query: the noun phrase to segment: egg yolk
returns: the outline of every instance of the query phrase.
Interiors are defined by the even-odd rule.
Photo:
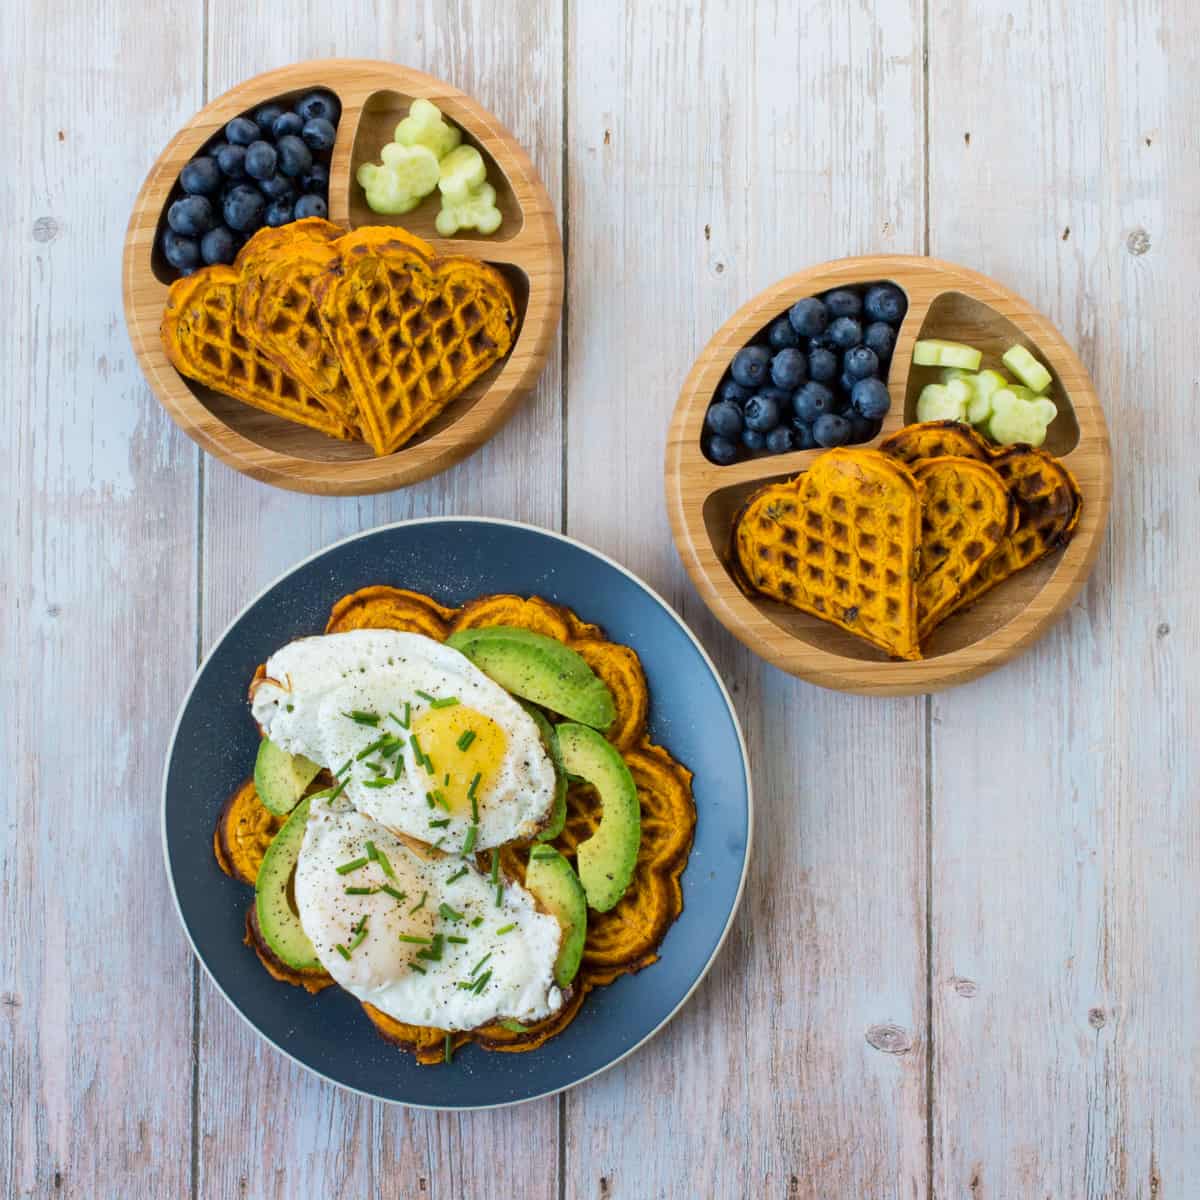
[[[423,752],[434,764],[434,786],[440,790],[451,812],[456,815],[468,815],[471,810],[471,795],[480,807],[500,774],[507,750],[507,740],[503,728],[483,713],[462,705],[428,709],[414,720],[413,729]]]

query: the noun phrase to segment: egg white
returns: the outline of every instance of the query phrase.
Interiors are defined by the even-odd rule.
[[[562,934],[556,917],[539,911],[529,892],[502,876],[497,886],[469,860],[445,856],[423,857],[371,819],[335,801],[316,799],[312,804],[295,874],[295,895],[300,921],[325,969],[343,988],[401,1022],[450,1030],[468,1030],[502,1018],[531,1023],[552,1015],[565,999],[552,976]],[[369,857],[371,842],[377,857],[342,874],[337,868]],[[347,893],[347,889],[371,889],[371,894]],[[459,985],[477,983],[487,975],[479,990]],[[405,899],[380,890],[384,884]]]
[[[266,676],[252,687],[252,715],[273,742],[287,752],[302,755],[348,779],[345,792],[358,810],[391,828],[448,851],[461,851],[470,844],[470,827],[475,826],[474,849],[484,849],[533,836],[552,814],[555,785],[554,769],[531,717],[518,702],[459,652],[422,635],[388,630],[358,630],[295,640],[274,653],[266,664]],[[419,757],[410,739],[424,721],[465,720],[490,734],[462,752],[451,739],[431,766]],[[361,756],[384,732],[404,740],[399,761],[379,775],[368,767],[379,755]],[[465,798],[472,760],[486,744],[489,753],[487,790],[480,790],[472,810]],[[457,794],[460,803],[449,808],[431,801],[445,792]],[[350,713],[367,713],[379,718],[379,724],[359,723]],[[438,708],[428,699],[457,703],[457,710]],[[395,779],[382,787],[369,786],[370,780]]]

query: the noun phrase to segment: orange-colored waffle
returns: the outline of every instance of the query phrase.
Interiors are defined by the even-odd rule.
[[[214,832],[214,852],[219,865],[226,874],[253,887],[266,850],[285,820],[271,812],[260,802],[252,778],[246,780],[228,798],[222,808]]]

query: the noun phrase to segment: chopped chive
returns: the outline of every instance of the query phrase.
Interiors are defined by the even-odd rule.
[[[340,795],[345,789],[350,779],[348,774],[329,795],[326,799],[326,803],[330,803]]]
[[[475,796],[471,796],[469,797],[471,805],[472,821],[477,825],[479,820],[478,807],[478,803]]]
[[[346,887],[343,894],[350,895],[371,895],[382,889],[369,887]]]
[[[450,1033],[445,1034],[444,1049],[444,1060],[447,1065],[452,1062],[453,1052],[452,1037]]]
[[[367,768],[379,776],[385,774],[386,768],[383,762],[379,760],[375,760],[366,764]]]
[[[474,917],[470,923],[471,927],[477,927],[483,923],[483,916]]]
[[[451,943],[464,945],[469,943],[469,939],[465,937],[453,935],[448,935],[446,941]]]
[[[463,914],[455,910],[443,901],[439,906],[438,913],[444,919],[455,921],[462,920]]]
[[[430,939],[414,935],[408,935],[398,935],[398,940],[405,943],[420,945],[427,945],[431,944]]]
[[[443,779],[443,786],[448,788],[450,781],[450,776],[449,772],[446,772]]]
[[[428,823],[430,828],[446,828],[450,823],[450,819],[448,818],[430,820]]]
[[[467,728],[457,741],[457,748],[461,751],[466,751],[478,735],[472,730]]]
[[[477,772],[472,779],[468,789],[468,797],[474,800],[476,791],[481,779],[481,773]]]
[[[447,884],[454,882],[468,873],[468,868],[464,865],[460,870],[446,880]]]
[[[294,712],[295,706],[292,704],[288,704],[285,706],[288,713]]]
[[[375,857],[378,864],[387,878],[391,879],[395,879],[395,874],[389,859],[384,852],[377,850]]]
[[[373,742],[355,756],[356,761],[362,761],[377,750],[381,748],[385,743],[387,734]]]
[[[456,697],[446,697],[446,698],[431,700],[430,707],[434,709],[440,709],[452,707],[459,704],[459,699]]]
[[[342,715],[361,725],[375,726],[379,725],[380,717],[376,714],[371,713],[359,710],[351,710],[353,711],[343,713]]]
[[[365,919],[360,926],[354,938],[350,943],[348,948],[351,952],[358,947],[365,938],[367,934],[367,928]]]
[[[503,893],[504,889],[503,884],[497,884],[496,889],[495,907],[502,907],[503,901]]]
[[[443,947],[444,937],[440,934],[435,934],[429,947],[418,951],[417,957],[429,961],[438,962],[442,960],[443,954]]]
[[[462,850],[463,855],[470,854],[474,849],[478,834],[478,826],[474,824],[469,826]]]
[[[374,862],[377,858],[378,852],[373,840],[368,839],[365,843],[365,847],[368,859]]]
[[[410,914],[419,911],[424,907],[427,897],[427,892],[423,891],[420,900],[414,907],[409,910]]]
[[[395,784],[397,781],[396,777],[381,776],[374,779],[366,780],[362,780],[362,786],[373,789],[378,789]]]
[[[436,768],[434,762],[430,756],[427,753],[424,757],[424,765],[427,772],[431,775],[436,775]]]
[[[353,759],[349,759],[334,773],[336,777],[340,778],[346,770],[352,767]]]
[[[335,948],[344,959],[348,961],[351,957],[350,953],[342,944],[337,944]]]
[[[427,701],[432,702],[435,698],[430,694],[418,688],[415,693],[417,696]]]
[[[405,710],[405,715],[402,720],[397,714],[389,711],[388,716],[391,719],[402,729],[409,729],[410,721],[411,708],[410,704],[406,703]]]
[[[427,970],[414,961],[412,961],[407,965],[413,970],[423,975],[427,974]]]
[[[478,996],[486,986],[492,975],[492,971],[490,968],[477,978],[474,984],[473,991]]]
[[[491,957],[493,952],[489,951],[471,970],[470,975],[475,976]]]
[[[445,839],[443,834],[437,838],[431,845],[433,849],[440,849],[441,846]]]
[[[490,876],[491,881],[494,885],[498,882],[499,872],[499,852],[493,849]]]
[[[444,795],[440,789],[434,789],[432,794],[435,802],[445,810],[450,812],[450,806]]]
[[[514,922],[509,924],[496,930],[497,935],[503,935],[508,933],[517,927]]]
[[[380,886],[379,890],[395,899],[397,902],[402,902],[406,899],[407,893],[399,891],[390,885],[385,884]]]
[[[338,866],[336,870],[339,875],[346,875],[368,864],[369,859],[365,857],[361,857]]]
[[[460,989],[469,990],[473,989],[474,985],[474,980],[469,980],[467,981],[460,981],[456,983],[456,987]]]

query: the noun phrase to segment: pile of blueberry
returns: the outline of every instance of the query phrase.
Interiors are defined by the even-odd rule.
[[[767,327],[764,337],[737,352],[706,413],[704,448],[708,458],[721,466],[761,451],[773,454],[871,441],[891,405],[885,378],[898,330],[906,310],[906,298],[898,287],[884,283],[858,288],[839,288],[820,296],[800,300]]]
[[[313,91],[289,108],[277,103],[264,104],[249,116],[234,117],[224,128],[221,135],[182,168],[178,183],[183,193],[170,205],[161,244],[166,261],[185,275],[205,264],[231,263],[241,245],[263,225],[278,226],[306,217],[327,217],[330,154],[335,140],[340,104],[335,96],[325,91]]]

